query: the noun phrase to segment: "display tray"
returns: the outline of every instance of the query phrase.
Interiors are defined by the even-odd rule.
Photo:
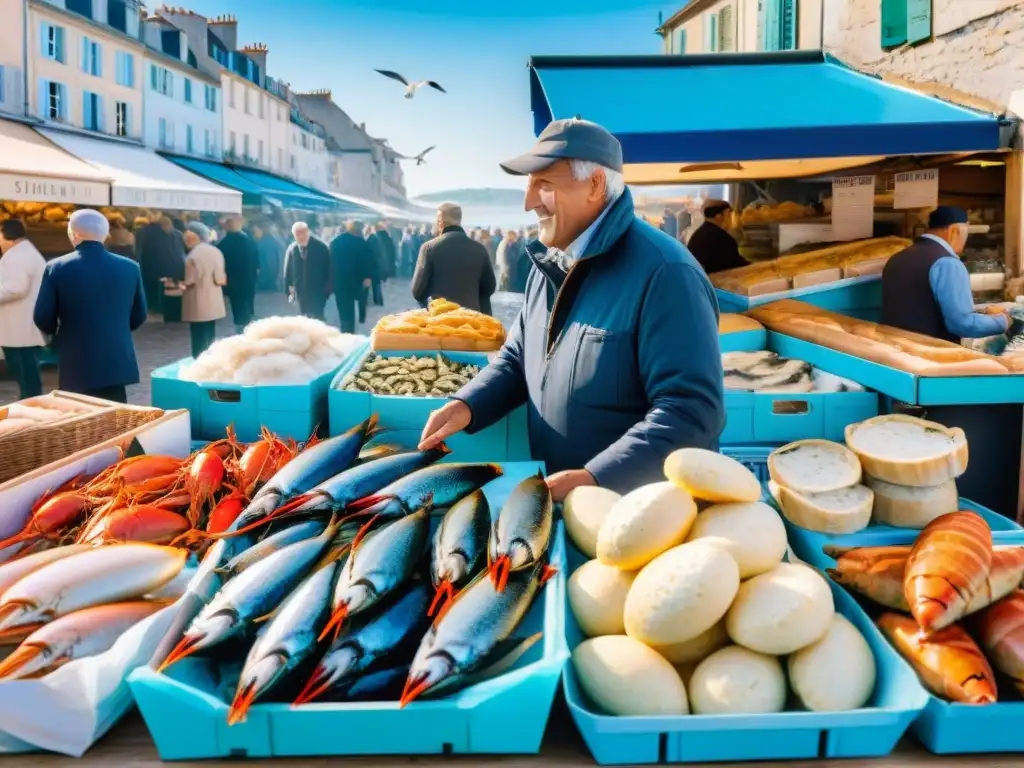
[[[867,708],[841,713],[818,713],[798,710],[766,715],[748,715],[648,717],[619,717],[600,714],[590,703],[580,685],[571,662],[566,665],[562,684],[570,712],[593,758],[601,765],[649,764],[880,757],[890,754],[927,702],[927,695],[909,665],[893,650],[854,599],[830,579],[837,609],[861,631],[871,648],[877,663],[877,685]],[[565,606],[568,646],[573,649],[583,638],[569,608]],[[585,558],[570,546],[569,563],[578,567]]]
[[[359,391],[340,390],[341,383],[349,373],[357,371],[372,353],[387,357],[421,356],[439,354],[454,362],[487,365],[494,353],[471,352],[401,351],[388,350],[375,352],[366,347],[346,362],[335,376],[328,393],[330,435],[338,434],[376,413],[383,430],[380,442],[394,442],[404,447],[415,446],[430,415],[448,402],[448,398],[399,395],[382,395]],[[459,461],[503,462],[510,459],[510,447],[515,450],[516,458],[527,458],[529,454],[528,442],[524,453],[522,441],[525,434],[523,421],[517,423],[510,442],[510,421],[514,418],[525,420],[525,415],[517,417],[513,414],[474,434],[458,433],[446,441]]]
[[[326,427],[328,416],[328,390],[336,372],[328,372],[305,384],[274,386],[250,386],[216,383],[199,383],[181,380],[178,375],[181,368],[192,360],[187,358],[155,370],[152,375],[152,402],[163,409],[184,408],[190,410],[194,437],[198,439],[214,440],[223,438],[227,427],[232,426],[239,440],[246,442],[257,440],[264,426],[277,436],[304,441],[321,425]],[[358,356],[369,347],[365,341],[350,354]]]
[[[767,330],[762,329],[758,330],[750,330],[719,334],[719,345],[722,353],[765,349],[767,344]]]
[[[868,319],[864,314],[880,313],[881,304],[881,275],[867,275],[858,277],[846,278],[823,284],[754,296],[747,296],[715,288],[721,312],[744,312],[754,307],[783,299],[798,299],[822,308],[842,314],[851,315]]]
[[[719,441],[724,446],[757,443],[782,444],[798,440],[816,438],[843,441],[846,426],[877,416],[879,412],[879,396],[873,391],[786,394],[765,392],[746,392],[725,390],[726,424]],[[759,341],[757,330],[724,335],[719,338],[726,339],[733,336],[746,338],[734,340],[728,349],[722,346],[723,352],[772,350],[784,357],[793,357],[814,364],[811,360],[792,354],[785,353],[777,347],[775,334],[768,334]],[[847,377],[856,382],[861,383],[856,377]]]
[[[1024,718],[1024,701],[1007,686],[1001,685],[1006,681],[1001,679],[999,693],[1002,702],[988,705],[971,705],[950,703],[924,691],[928,702],[911,728],[913,734],[930,751],[936,754],[967,754],[1024,752],[1024,730],[1020,727]],[[855,535],[847,537],[844,546],[885,546],[909,544],[914,541],[918,531],[893,529],[887,536],[872,536],[859,538]],[[1024,531],[993,531],[994,543],[998,545],[1024,545]],[[871,619],[878,609],[865,598],[854,598],[842,588],[837,589],[856,601]],[[834,560],[825,556],[821,561],[829,567],[835,566]]]
[[[853,380],[879,392],[908,404],[928,406],[953,405],[983,405],[1024,403],[1024,374],[945,377],[920,376],[859,358],[852,355],[776,332],[769,332],[769,347],[784,356],[802,359],[827,372]]]
[[[244,723],[227,726],[228,703],[216,695],[211,666],[203,660],[187,659],[162,675],[149,668],[137,670],[129,680],[135,699],[163,760],[188,760],[222,758],[307,757],[325,755],[535,754],[539,751],[568,652],[565,630],[565,547],[562,523],[558,523],[553,534],[550,564],[559,571],[546,585],[514,636],[521,638],[540,631],[544,636],[506,673],[442,699],[416,702],[401,710],[396,702],[312,704],[295,710],[288,704],[255,704]],[[508,463],[503,476],[483,488],[493,510],[498,510],[514,486],[543,467],[538,462]]]

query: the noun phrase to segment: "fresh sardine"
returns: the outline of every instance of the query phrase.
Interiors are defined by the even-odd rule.
[[[356,615],[379,602],[407,581],[424,554],[429,536],[430,520],[427,509],[421,509],[371,533],[362,540],[355,543],[337,582],[332,601],[333,614],[322,634],[321,639],[332,630],[338,633],[347,617]]]
[[[91,545],[68,545],[64,546],[48,549],[7,562],[0,565],[0,597],[4,594],[8,588],[29,574],[51,563],[92,549]]]
[[[541,473],[520,482],[512,491],[502,508],[494,525],[488,549],[489,570],[493,582],[499,592],[503,590],[511,572],[528,568],[536,564],[546,554],[550,541],[553,522],[553,505],[551,493]]]
[[[485,463],[450,463],[430,466],[415,472],[370,495],[348,505],[346,510],[374,518],[394,519],[422,508],[439,509],[448,507],[503,474],[500,465]]]
[[[435,532],[431,562],[431,581],[436,592],[428,614],[433,616],[442,605],[452,599],[456,591],[470,582],[485,567],[491,524],[491,514],[487,499],[482,490],[477,490],[451,506]]]
[[[295,701],[296,705],[308,703],[320,698],[337,687],[346,686],[353,680],[387,659],[410,641],[416,642],[430,623],[426,613],[430,600],[430,589],[424,582],[415,582],[404,594],[381,611],[366,618],[358,617],[345,635],[334,642]]]
[[[274,688],[277,683],[312,656],[317,647],[317,638],[330,613],[330,602],[336,576],[341,566],[338,561],[330,561],[312,573],[288,598],[252,647],[246,659],[228,715],[229,726],[244,721],[250,706],[264,694]]]
[[[323,533],[327,526],[327,521],[312,520],[299,523],[265,538],[243,551],[232,559],[222,568],[217,571],[227,578],[231,578],[240,574],[250,567],[263,560],[272,553],[297,542],[317,537]]]

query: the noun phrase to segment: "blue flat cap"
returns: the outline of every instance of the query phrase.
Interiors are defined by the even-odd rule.
[[[951,226],[957,224],[964,224],[968,223],[968,215],[963,209],[951,206],[940,206],[930,213],[928,225],[930,229],[939,229]]]
[[[592,162],[621,173],[623,165],[621,144],[609,131],[597,124],[580,118],[553,120],[542,132],[533,148],[525,154],[501,164],[501,168],[509,174],[523,176],[544,170],[559,160],[580,160]]]

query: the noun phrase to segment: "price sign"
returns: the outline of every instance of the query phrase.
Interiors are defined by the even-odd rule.
[[[933,208],[938,205],[939,183],[939,173],[938,169],[925,170],[895,174],[894,209]]]
[[[875,176],[835,177],[832,182],[833,191],[832,200],[832,233],[835,240],[844,241],[869,238],[873,235]]]

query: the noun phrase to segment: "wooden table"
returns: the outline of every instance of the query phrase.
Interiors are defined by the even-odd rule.
[[[408,768],[415,765],[424,768],[534,768],[591,768],[595,764],[575,730],[567,712],[559,708],[552,717],[542,754],[535,756],[488,757],[469,756],[447,757],[407,757],[403,756],[332,758],[310,758],[264,761],[275,768]],[[93,766],[107,768],[154,768],[162,765],[141,718],[133,713],[81,759],[41,754],[0,757],[0,768],[51,768],[57,766]],[[930,755],[909,737],[891,757],[877,760],[828,760],[781,763],[742,763],[750,768],[778,765],[790,768],[945,768],[1024,768],[1024,755],[941,757]],[[166,763],[170,766],[205,768],[211,766],[229,766],[239,768],[249,762],[265,762],[232,760]],[[715,768],[738,768],[739,764],[716,763]]]

